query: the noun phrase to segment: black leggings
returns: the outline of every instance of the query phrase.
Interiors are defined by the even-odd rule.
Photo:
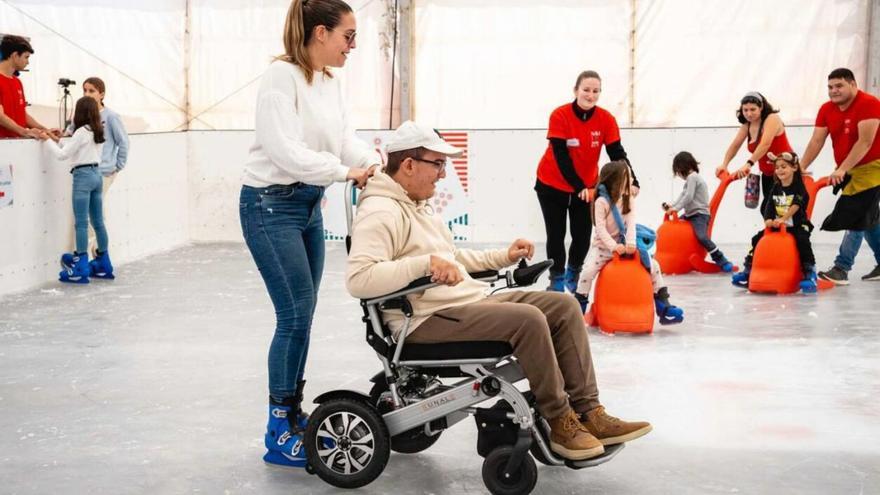
[[[592,226],[590,204],[581,200],[576,194],[563,192],[537,181],[535,187],[543,216],[547,239],[546,245],[548,258],[553,260],[554,264],[550,270],[551,276],[557,276],[562,274],[566,267],[565,237],[566,233],[566,220],[570,221],[570,232],[572,240],[568,253],[568,265],[576,270],[580,270],[590,246],[590,239],[592,232]]]
[[[763,216],[767,203],[770,199],[770,194],[772,190],[775,183],[775,179],[774,175],[764,175],[762,172],[761,177],[761,184],[762,200],[761,200],[759,213]]]

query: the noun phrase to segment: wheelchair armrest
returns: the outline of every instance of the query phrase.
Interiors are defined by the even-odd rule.
[[[395,292],[405,291],[409,291],[414,289],[418,289],[429,286],[434,284],[431,280],[431,276],[429,275],[427,276],[421,277],[413,281],[405,287]]]
[[[500,276],[499,271],[495,270],[486,270],[488,271],[470,272],[469,271],[469,275],[472,279],[485,281],[489,280],[493,281],[498,280]]]

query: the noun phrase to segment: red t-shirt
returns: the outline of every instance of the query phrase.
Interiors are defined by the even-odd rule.
[[[3,113],[19,125],[23,127],[27,127],[26,114],[26,106],[23,88],[21,81],[16,76],[10,77],[0,74],[0,104],[3,108]],[[17,134],[3,127],[0,127],[0,138],[20,137]]]
[[[772,153],[778,155],[783,152],[794,152],[787,138],[785,131],[783,129],[783,133],[774,137],[767,152],[759,161],[759,167],[762,174],[770,176],[775,174],[775,165],[768,159],[768,154]],[[754,152],[763,136],[759,135],[755,141],[747,143],[747,148],[750,153]]]
[[[858,123],[864,120],[873,119],[880,119],[880,100],[871,95],[859,90],[853,101],[845,111],[841,111],[835,104],[830,101],[822,105],[817,116],[815,126],[827,128],[832,140],[835,161],[838,166],[844,161],[858,140]],[[865,155],[856,166],[871,162],[880,159],[880,132],[878,132],[871,147]]]
[[[614,117],[606,110],[597,106],[591,117],[585,122],[576,116],[571,102],[554,109],[550,117],[547,138],[566,139],[568,150],[576,173],[587,187],[595,187],[598,177],[598,163],[602,146],[613,143],[620,140],[619,127]],[[564,192],[575,192],[572,187],[564,178],[553,154],[552,145],[548,142],[548,146],[538,165],[537,178],[542,183]]]

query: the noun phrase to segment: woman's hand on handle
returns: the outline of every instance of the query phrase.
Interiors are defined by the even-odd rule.
[[[614,249],[614,252],[620,255],[621,255],[625,254],[626,250],[626,246],[622,244],[617,244]]]
[[[360,189],[364,187],[368,178],[370,177],[370,173],[371,169],[355,168],[350,168],[348,173],[346,176],[346,180],[351,180],[355,181],[355,186]]]
[[[625,248],[625,254],[630,255],[634,254],[636,250],[636,246],[632,245],[626,245]]]
[[[749,175],[751,171],[751,167],[748,163],[736,171],[735,176],[736,179],[740,179]]]
[[[727,172],[727,168],[726,165],[718,165],[720,166],[716,167],[715,172],[716,177],[720,178],[724,172]]]

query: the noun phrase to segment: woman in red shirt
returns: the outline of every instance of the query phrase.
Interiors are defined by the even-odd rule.
[[[601,90],[601,77],[594,71],[587,70],[579,74],[574,87],[575,100],[556,108],[550,116],[547,138],[548,146],[538,166],[535,188],[543,215],[547,238],[547,256],[555,262],[550,270],[551,282],[547,290],[575,292],[582,265],[589,247],[592,228],[589,203],[591,190],[595,187],[598,176],[598,163],[602,145],[612,161],[621,160],[629,162],[620,141],[619,128],[615,119],[609,112],[597,105]],[[566,266],[565,238],[567,217],[570,224],[571,243]],[[638,182],[633,174],[634,193],[638,191]]]
[[[736,178],[742,178],[749,174],[753,165],[758,162],[761,175],[761,188],[763,196],[759,212],[763,212],[771,190],[774,184],[774,166],[767,157],[768,151],[777,156],[784,152],[794,152],[786,136],[784,125],[778,113],[762,94],[755,92],[749,92],[741,99],[740,106],[736,113],[741,126],[725,154],[723,163],[716,168],[716,176],[720,176],[722,172],[726,171],[729,164],[741,147],[743,142],[747,142],[747,148],[751,155],[745,164],[734,173]]]

